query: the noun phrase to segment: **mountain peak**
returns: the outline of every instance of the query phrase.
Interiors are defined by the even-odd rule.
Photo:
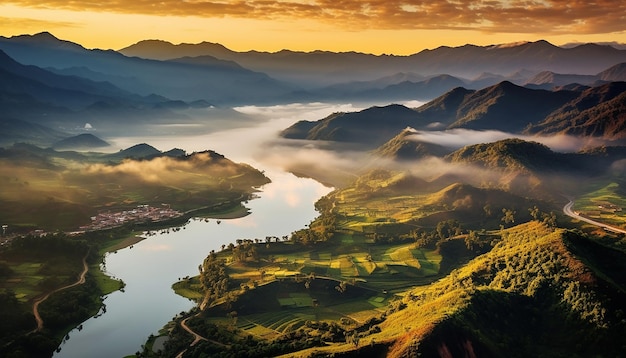
[[[51,33],[47,31],[42,32],[31,35],[25,34],[23,35],[19,35],[11,37],[13,39],[17,39],[18,40],[31,42],[39,44],[53,44],[62,41],[56,37]]]
[[[52,148],[56,150],[79,149],[90,149],[94,148],[107,147],[111,145],[103,140],[89,133],[85,133],[72,137],[66,138],[53,144]]]
[[[11,37],[11,39],[27,44],[37,46],[51,48],[80,49],[84,49],[84,47],[78,44],[73,42],[60,39],[55,36],[49,32],[45,31],[31,35],[20,35]]]
[[[32,38],[42,40],[48,40],[59,41],[59,39],[51,33],[47,31],[45,31],[32,35]]]

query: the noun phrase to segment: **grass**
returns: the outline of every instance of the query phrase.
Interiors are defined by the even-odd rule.
[[[616,182],[596,184],[587,188],[587,192],[576,199],[574,208],[583,215],[615,226],[626,227],[626,213],[624,210],[626,207],[626,198],[619,192],[620,184]]]
[[[131,233],[127,235],[117,238],[112,239],[106,242],[103,248],[100,249],[99,254],[102,255],[113,252],[117,251],[135,244],[145,239],[144,237],[139,236],[134,233]]]
[[[74,257],[62,256],[49,256],[42,259],[39,255],[31,256],[27,255],[12,255],[8,257],[4,257],[3,260],[8,266],[12,270],[13,274],[5,280],[0,281],[0,289],[9,289],[14,291],[21,302],[28,302],[41,295],[51,289],[73,281],[77,275],[77,265]]]

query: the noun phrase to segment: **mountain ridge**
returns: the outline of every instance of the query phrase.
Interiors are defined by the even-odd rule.
[[[232,60],[247,68],[264,72],[276,78],[297,83],[306,79],[320,86],[360,80],[372,80],[400,72],[416,72],[424,76],[445,73],[454,76],[468,78],[478,77],[485,72],[493,72],[505,76],[524,69],[535,71],[550,71],[593,75],[620,62],[626,62],[626,51],[607,46],[577,46],[573,48],[561,48],[542,40],[507,46],[490,45],[486,46],[467,45],[456,47],[443,46],[433,49],[426,49],[410,55],[376,55],[352,52],[336,52],[323,51],[297,52],[286,50],[275,52],[261,52],[255,51],[239,52],[233,51],[221,45],[208,46],[206,42],[195,44],[175,44],[159,41],[159,54],[154,50],[150,50],[150,42],[140,42],[118,50],[127,55],[151,57],[159,59],[189,56],[210,55],[227,60]],[[335,75],[330,82],[317,78],[322,73]],[[307,62],[314,65],[305,66]]]

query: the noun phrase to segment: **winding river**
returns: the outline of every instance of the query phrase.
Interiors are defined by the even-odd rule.
[[[187,135],[180,137],[170,135],[154,136],[118,137],[114,142],[121,149],[137,143],[146,142],[164,151],[176,147],[190,152],[212,149],[235,161],[248,163],[264,172],[273,182],[260,189],[259,198],[247,202],[250,214],[242,218],[225,220],[191,220],[181,229],[151,236],[133,246],[108,255],[105,260],[106,270],[110,275],[123,280],[126,284],[124,291],[114,292],[105,298],[105,309],[99,315],[84,322],[81,329],[73,329],[54,357],[123,357],[139,351],[150,334],[154,334],[176,315],[193,307],[192,302],[175,294],[170,286],[182,277],[198,274],[198,267],[211,250],[220,250],[222,245],[226,245],[240,238],[263,239],[267,236],[283,236],[303,227],[316,217],[313,203],[332,189],[310,179],[299,178],[281,169],[280,158],[288,160],[289,152],[275,152],[267,140],[276,140],[276,132],[300,119],[318,119],[338,110],[354,110],[350,107],[315,104],[265,108],[247,107],[238,110],[251,115],[259,115],[265,119],[251,126],[199,135]]]

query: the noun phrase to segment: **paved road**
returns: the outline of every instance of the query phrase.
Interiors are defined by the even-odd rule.
[[[88,271],[88,265],[86,261],[88,253],[83,257],[83,270],[80,275],[77,281],[71,284],[62,287],[48,293],[44,296],[36,300],[33,305],[33,313],[37,322],[37,328],[32,332],[37,332],[43,330],[43,320],[40,315],[38,309],[39,305],[48,298],[54,293],[85,283],[85,277]]]
[[[588,223],[602,228],[613,232],[622,233],[626,234],[626,230],[613,226],[597,221],[592,219],[586,218],[575,213],[572,209],[574,202],[571,198],[570,201],[564,206],[563,210],[564,214],[565,214],[571,217]]]

